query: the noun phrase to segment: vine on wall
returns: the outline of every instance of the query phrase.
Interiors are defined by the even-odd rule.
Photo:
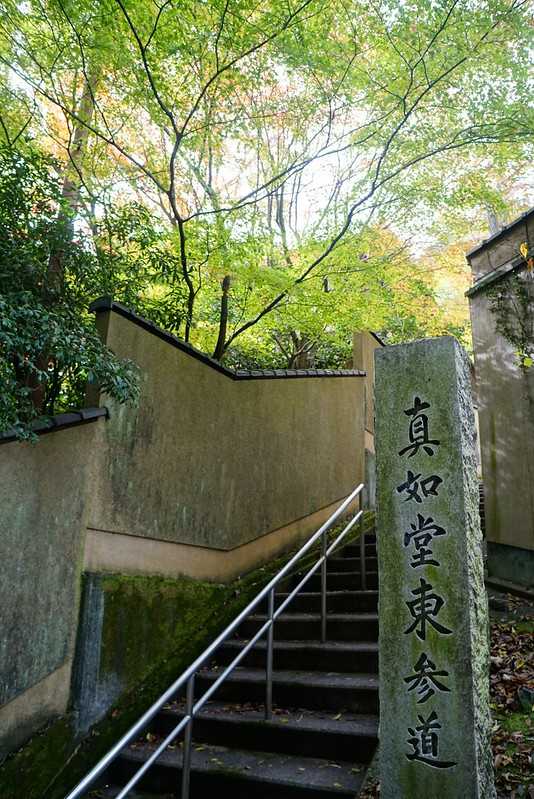
[[[490,309],[496,318],[496,329],[513,346],[518,366],[522,369],[530,369],[534,364],[534,257],[529,256],[529,249],[526,242],[520,245],[520,252],[525,260],[526,269],[508,276],[495,284],[487,290],[487,295],[490,302]]]

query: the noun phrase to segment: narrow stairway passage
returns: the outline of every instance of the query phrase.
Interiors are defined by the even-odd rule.
[[[361,591],[359,545],[349,544],[329,561],[327,575],[327,642],[320,643],[320,576],[311,578],[304,592],[298,595],[277,620],[275,629],[272,720],[264,720],[266,641],[258,642],[200,712],[194,723],[190,794],[193,799],[214,796],[254,799],[328,799],[332,797],[357,797],[377,744],[378,722],[378,603],[375,537],[366,535],[367,590]],[[113,799],[135,771],[185,714],[183,699],[166,705],[153,720],[147,735],[123,751],[112,767],[107,786],[90,795]],[[167,749],[130,795],[135,799],[180,799],[182,748],[179,743]],[[233,638],[220,647],[215,660],[199,672],[195,681],[195,692],[199,697],[216,679],[265,620],[267,607],[259,607],[259,612],[246,618]],[[298,581],[296,575],[289,578],[275,598],[278,606]]]

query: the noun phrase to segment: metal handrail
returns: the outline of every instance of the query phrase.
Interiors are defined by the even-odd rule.
[[[182,784],[181,799],[189,799],[189,790],[193,720],[213,694],[262,636],[267,632],[265,719],[272,718],[273,636],[274,622],[316,571],[321,566],[321,641],[326,642],[326,566],[328,557],[359,520],[360,524],[360,570],[362,591],[366,589],[365,550],[363,520],[362,483],[347,497],[329,518],[236,617],[227,627],[157,700],[75,787],[64,799],[78,799],[104,772],[120,753],[146,726],[163,706],[186,684],[186,714],[158,746],[117,795],[115,799],[124,799],[172,741],[185,729],[182,768]],[[194,684],[195,674],[251,613],[266,596],[268,600],[267,620],[198,700],[194,702]],[[275,609],[275,588],[301,558],[320,538],[322,546],[322,554],[283,602]],[[359,495],[361,508],[348,523],[329,547],[326,532]]]

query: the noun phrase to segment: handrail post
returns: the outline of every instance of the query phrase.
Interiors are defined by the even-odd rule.
[[[193,718],[192,714],[194,699],[194,684],[195,676],[194,674],[187,680],[186,693],[186,714],[191,717],[185,729],[183,747],[181,799],[189,799],[192,738]]]
[[[360,519],[360,534],[359,538],[360,550],[360,568],[361,586],[361,590],[365,591],[367,589],[366,568],[365,539],[363,504],[363,496],[360,494],[360,509],[362,512]]]
[[[322,535],[322,554],[323,560],[321,566],[321,642],[326,643],[326,623],[327,619],[326,612],[326,600],[327,596],[326,592],[327,586],[327,533],[325,530]]]
[[[273,669],[273,652],[274,630],[274,587],[269,591],[268,598],[268,617],[270,621],[270,625],[268,629],[267,636],[266,667],[266,687],[265,710],[265,720],[270,720],[272,717],[272,691]]]

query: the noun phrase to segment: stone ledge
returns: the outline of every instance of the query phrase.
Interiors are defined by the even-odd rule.
[[[243,369],[235,370],[227,368],[219,362],[172,334],[161,329],[151,322],[120,303],[114,301],[109,297],[102,297],[93,302],[88,309],[97,314],[112,311],[120,315],[188,355],[233,380],[247,380],[293,378],[307,378],[330,377],[342,378],[365,377],[366,373],[360,370],[354,370],[306,369],[302,370],[282,369]]]
[[[530,208],[510,223],[492,235],[482,241],[469,251],[465,256],[469,259],[480,251],[484,249],[512,230],[514,227],[523,222],[533,213],[534,208]]]
[[[534,591],[525,586],[495,577],[485,576],[485,584],[487,588],[491,588],[502,593],[508,593],[534,602]]]
[[[519,256],[505,264],[486,274],[482,277],[469,289],[465,292],[465,296],[469,298],[511,273],[516,271],[525,265],[525,259]]]
[[[39,420],[32,424],[32,431],[39,436],[59,430],[94,422],[101,418],[109,418],[109,413],[107,407],[91,407],[65,413],[59,414]],[[0,434],[0,445],[17,440],[17,435],[14,429],[12,428]]]

